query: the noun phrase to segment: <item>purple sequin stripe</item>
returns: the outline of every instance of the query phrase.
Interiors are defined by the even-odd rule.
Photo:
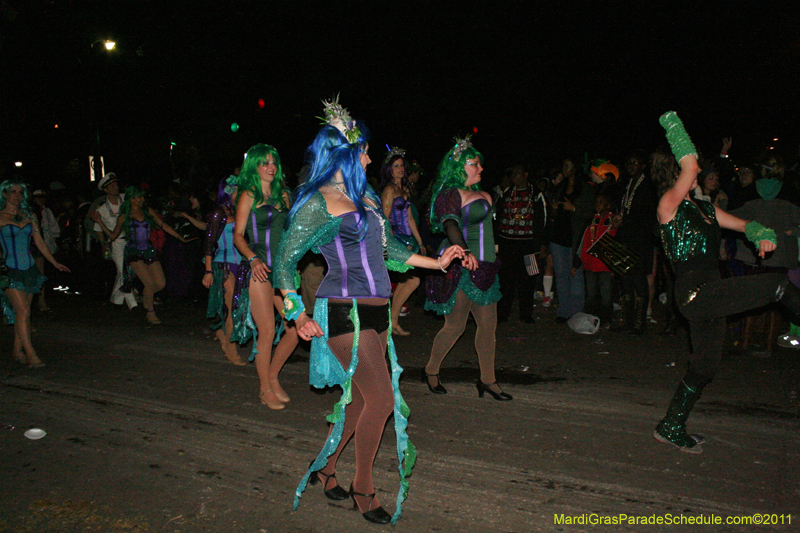
[[[341,293],[343,297],[347,297],[349,293],[347,286],[347,280],[348,274],[347,263],[341,236],[337,234],[334,240],[339,261],[342,273],[341,284]]]
[[[360,243],[360,254],[361,258],[362,266],[367,276],[370,289],[370,293],[372,296],[376,296],[376,288],[373,273],[369,265],[367,252],[366,239],[363,239]]]
[[[265,242],[267,262],[267,266],[270,268],[272,267],[271,258],[271,233],[272,213],[272,209],[268,209],[268,217],[266,230],[265,237]]]

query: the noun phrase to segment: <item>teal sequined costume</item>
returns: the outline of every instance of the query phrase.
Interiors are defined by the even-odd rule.
[[[388,223],[374,211],[366,210],[369,229],[360,242],[355,231],[359,220],[358,213],[347,213],[339,217],[331,216],[324,198],[318,191],[297,211],[283,235],[276,255],[274,272],[275,286],[282,290],[295,290],[294,275],[297,263],[308,250],[324,254],[330,268],[318,291],[314,317],[324,333],[322,337],[313,337],[310,365],[310,384],[317,389],[336,385],[342,387],[343,393],[333,412],[327,419],[333,426],[330,436],[302,479],[296,490],[294,504],[295,510],[312,473],[325,467],[329,458],[338,448],[344,427],[348,404],[352,401],[353,387],[352,379],[358,364],[358,351],[362,317],[358,313],[357,303],[362,298],[388,298],[391,291],[386,267],[403,272],[412,267],[404,264],[412,254],[408,249],[390,237]],[[388,345],[394,401],[393,409],[401,485],[397,497],[393,522],[400,517],[408,489],[406,478],[411,472],[416,459],[416,450],[406,435],[407,419],[410,412],[399,391],[399,380],[402,370],[398,363],[393,341],[389,332]],[[329,298],[351,299],[354,304],[349,316],[355,330],[349,368],[345,369],[329,348]],[[375,248],[381,249],[381,235],[389,235],[385,242],[388,259],[384,262],[379,251],[376,261]],[[368,355],[384,358],[384,353]]]
[[[33,225],[29,223],[21,228],[14,224],[8,224],[0,227],[0,246],[5,269],[5,273],[0,272],[0,287],[3,291],[8,288],[32,294],[41,292],[42,283],[47,279],[35,265],[31,250],[31,244],[33,232]],[[2,291],[0,295],[0,305],[2,305],[4,318],[7,324],[14,324],[16,317],[15,312],[11,303]]]
[[[263,204],[252,208],[245,225],[245,233],[251,248],[257,257],[269,268],[268,279],[273,287],[274,264],[273,257],[280,241],[288,211],[269,204]],[[244,344],[252,338],[254,339],[253,347],[249,360],[253,361],[257,352],[255,340],[258,334],[257,328],[250,312],[250,302],[249,289],[251,274],[249,264],[245,262],[241,264],[236,276],[236,285],[234,293],[233,326],[231,341]],[[273,344],[277,345],[280,340],[283,329],[283,319],[276,314],[276,332]]]
[[[681,312],[689,321],[692,346],[689,369],[676,391],[665,417],[657,426],[654,435],[658,441],[671,443],[684,451],[699,452],[702,438],[686,433],[686,422],[694,406],[701,396],[704,388],[716,375],[723,351],[727,316],[773,303],[778,301],[796,316],[800,313],[800,290],[793,286],[784,274],[767,274],[721,279],[719,268],[720,230],[715,207],[708,202],[683,200],[679,205],[673,219],[660,227],[663,246],[675,273],[675,298]]]

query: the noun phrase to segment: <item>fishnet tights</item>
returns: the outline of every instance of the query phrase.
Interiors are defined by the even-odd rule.
[[[375,492],[372,475],[372,466],[378,450],[386,423],[393,410],[394,400],[392,384],[385,357],[387,345],[388,330],[380,333],[370,329],[360,331],[357,368],[352,378],[352,401],[347,407],[344,427],[340,444],[334,453],[329,457],[327,466],[320,471],[327,476],[335,473],[338,458],[350,439],[354,437],[355,447],[355,476],[353,480],[353,491],[364,494],[370,494]],[[334,354],[345,369],[350,366],[354,334],[343,334],[329,339],[328,344]],[[375,498],[372,503],[373,509],[380,505]],[[367,498],[360,498],[358,504],[366,504]],[[326,486],[326,490],[333,487],[333,480]],[[359,301],[363,303],[373,303],[372,299]],[[387,300],[379,300],[375,303],[385,303]]]
[[[468,298],[464,291],[459,291],[456,296],[455,304],[451,313],[445,316],[445,324],[434,340],[429,361],[425,368],[426,373],[433,375],[439,374],[441,364],[454,345],[464,332],[470,311],[475,319],[477,326],[475,338],[475,348],[477,352],[482,382],[488,385],[496,382],[494,363],[495,359],[495,336],[497,321],[497,304],[493,303],[485,306],[478,305]]]

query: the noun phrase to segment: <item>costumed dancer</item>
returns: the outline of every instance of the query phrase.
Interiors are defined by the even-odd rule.
[[[259,396],[261,403],[274,410],[281,410],[290,399],[278,381],[279,373],[297,345],[298,341],[296,328],[285,326],[283,335],[272,353],[272,348],[276,333],[276,311],[281,322],[284,316],[283,302],[273,285],[274,255],[281,237],[290,204],[279,155],[275,147],[265,144],[257,144],[250,148],[246,154],[238,179],[239,197],[237,203],[234,243],[249,267],[240,268],[237,280],[237,301],[234,313],[234,330],[231,342],[245,343],[252,334],[256,336],[254,358],[260,384]]]
[[[675,273],[675,295],[679,310],[689,320],[692,349],[688,371],[680,383],[664,418],[656,427],[654,437],[661,442],[672,444],[682,451],[700,454],[703,437],[686,433],[686,422],[692,409],[700,397],[704,388],[716,375],[721,357],[726,327],[725,317],[778,301],[796,317],[800,314],[800,290],[790,283],[786,275],[776,273],[721,279],[718,264],[721,228],[742,232],[756,247],[761,258],[776,248],[776,233],[755,221],[747,221],[734,216],[706,201],[693,198],[689,192],[697,186],[698,165],[695,149],[680,120],[674,112],[668,112],[660,118],[674,157],[664,147],[655,154],[652,163],[652,172],[661,196],[657,211],[664,251],[671,262]]]
[[[165,277],[156,251],[150,239],[151,229],[160,228],[167,233],[182,242],[190,242],[161,220],[157,212],[146,204],[145,192],[138,187],[132,186],[125,190],[125,196],[116,225],[113,230],[107,227],[97,211],[92,213],[92,218],[100,227],[108,239],[113,242],[122,234],[127,241],[124,253],[123,283],[119,291],[125,293],[132,293],[134,275],[139,278],[144,287],[142,298],[148,324],[156,325],[161,323],[154,310],[154,295],[165,287]]]
[[[423,370],[422,379],[434,394],[448,393],[439,378],[440,364],[463,333],[470,313],[474,316],[477,326],[475,345],[480,367],[480,378],[477,383],[478,394],[481,398],[487,391],[495,400],[506,401],[513,399],[496,382],[494,367],[497,317],[497,303],[501,297],[498,276],[500,261],[496,258],[492,224],[493,206],[490,194],[480,190],[483,157],[473,146],[469,137],[462,139],[456,139],[456,143],[439,165],[437,180],[434,184],[430,218],[433,232],[445,232],[446,240],[441,246],[457,245],[465,249],[466,258],[459,264],[452,264],[444,275],[437,274],[426,277],[426,309],[445,315],[445,324],[434,340],[429,361]]]
[[[18,362],[31,368],[36,368],[44,366],[33,347],[31,337],[30,313],[33,295],[40,292],[45,278],[36,266],[31,251],[31,239],[44,258],[60,271],[69,272],[68,268],[55,260],[42,237],[37,220],[30,205],[27,185],[17,180],[5,180],[0,186],[0,244],[6,269],[5,273],[0,272],[0,290],[2,290],[2,305],[6,323],[14,323],[14,340],[13,355]]]
[[[216,321],[211,327],[215,330],[215,336],[229,361],[236,365],[246,365],[238,353],[236,344],[229,341],[233,331],[233,297],[236,277],[241,261],[241,256],[234,244],[234,212],[238,178],[234,176],[222,180],[218,186],[217,207],[209,214],[206,226],[205,251],[205,272],[201,282],[209,291],[207,317]]]
[[[381,198],[384,215],[389,221],[392,234],[398,241],[414,253],[420,253],[422,242],[412,211],[411,194],[411,188],[408,178],[408,170],[405,158],[405,151],[394,146],[385,157],[380,173],[382,190]],[[392,334],[406,336],[411,334],[400,326],[399,319],[401,309],[420,283],[420,277],[406,273],[391,275],[397,282],[392,299],[391,310]]]
[[[463,251],[458,247],[447,248],[439,260],[415,254],[391,237],[387,221],[382,217],[380,197],[368,186],[365,170],[368,163],[368,133],[363,123],[353,121],[337,99],[325,103],[325,124],[307,150],[307,158],[311,166],[307,180],[298,190],[278,252],[275,267],[276,286],[284,293],[287,317],[295,321],[300,337],[312,340],[310,382],[313,387],[341,386],[344,393],[327,420],[332,424],[324,448],[312,462],[295,492],[295,509],[307,484],[322,483],[325,496],[335,500],[347,499],[348,493],[336,482],[336,468],[341,452],[352,437],[355,444],[355,475],[348,495],[367,521],[382,524],[399,519],[408,490],[407,478],[416,459],[416,451],[405,433],[409,411],[399,391],[400,367],[391,341],[389,300],[391,288],[387,267],[403,272],[412,266],[435,269],[447,267]],[[387,420],[393,413],[401,483],[394,515],[390,517],[378,500],[373,482],[372,469]],[[323,254],[329,269],[317,292],[313,320],[306,314],[293,282],[297,263],[309,249]],[[386,362],[387,345],[391,364],[391,377]]]

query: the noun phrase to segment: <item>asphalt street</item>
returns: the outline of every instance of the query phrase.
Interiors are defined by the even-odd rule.
[[[687,334],[661,338],[656,324],[641,338],[604,331],[590,337],[554,323],[554,311],[537,308],[535,326],[512,320],[497,327],[497,379],[515,400],[505,403],[477,397],[473,323],[444,363],[440,376],[449,394],[433,396],[419,378],[433,339],[442,322],[414,307],[401,324],[414,335],[396,339],[400,363],[405,369],[401,389],[412,413],[408,433],[420,453],[402,518],[395,527],[407,531],[482,532],[589,531],[800,531],[800,487],[798,419],[800,376],[797,352],[779,348],[770,358],[756,357],[729,345],[720,375],[706,390],[690,420],[689,429],[708,438],[701,455],[683,453],[655,441],[651,435],[686,367]],[[147,327],[143,314],[81,296],[53,294],[50,313],[34,312],[34,343],[47,367],[33,370],[17,366],[11,357],[12,329],[4,326],[0,349],[0,456],[2,460],[0,530],[17,532],[72,531],[132,532],[169,531],[315,532],[376,531],[346,502],[327,501],[318,486],[308,488],[297,511],[291,511],[295,487],[326,436],[325,419],[339,393],[314,391],[307,384],[308,351],[297,349],[280,377],[292,400],[282,412],[259,404],[256,368],[231,366],[207,333],[203,302],[167,302],[158,309],[163,325]],[[389,423],[375,466],[376,486],[383,504],[393,513],[397,484],[394,434]],[[352,450],[342,456],[337,479],[346,489],[352,478]],[[35,441],[22,436],[30,428],[41,428],[47,435]],[[631,521],[670,521],[673,525],[648,525]],[[717,518],[723,523],[706,525],[688,523]]]

